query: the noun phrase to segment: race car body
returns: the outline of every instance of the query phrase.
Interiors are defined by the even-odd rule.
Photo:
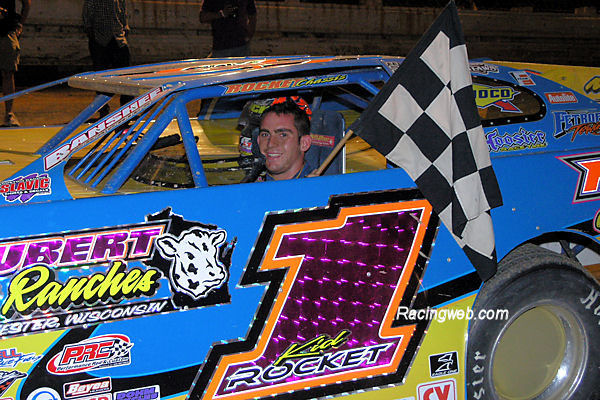
[[[0,363],[0,396],[23,400],[50,399],[305,399],[331,396],[351,399],[586,398],[597,392],[599,345],[592,340],[599,328],[600,292],[593,274],[598,263],[600,152],[600,105],[585,94],[544,77],[533,65],[520,70],[489,61],[470,62],[475,98],[504,205],[492,211],[500,271],[483,285],[473,265],[404,169],[387,166],[384,158],[359,138],[352,139],[332,164],[338,170],[302,180],[242,183],[251,171],[256,154],[244,155],[238,125],[245,106],[261,99],[292,95],[304,98],[311,106],[316,163],[320,164],[404,59],[387,57],[295,57],[190,60],[77,75],[67,80],[70,86],[135,98],[96,122],[87,122],[110,97],[102,93],[67,126],[39,129],[46,143],[38,149],[11,149],[13,138],[28,131],[23,128],[0,129],[0,139],[9,138],[4,149],[0,238]],[[542,331],[553,338],[536,341]]]

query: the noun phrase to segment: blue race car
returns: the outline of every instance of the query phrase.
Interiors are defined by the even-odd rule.
[[[191,60],[75,75],[68,79],[69,86],[101,92],[86,109],[64,127],[0,129],[4,144],[1,185],[0,272],[1,396],[22,400],[49,399],[300,399],[334,397],[353,399],[593,399],[600,391],[600,343],[593,338],[600,332],[599,242],[600,105],[579,90],[545,78],[535,64],[518,70],[492,61],[470,62],[474,94],[504,205],[492,211],[499,271],[485,282],[410,177],[358,137],[350,139],[321,176],[289,181],[253,183],[260,156],[251,148],[257,116],[264,101],[281,96],[301,96],[312,108],[313,161],[321,165],[404,59],[388,57],[316,57],[302,56]],[[88,122],[113,94],[136,97],[99,121]],[[48,140],[39,148],[24,148],[40,137]]]

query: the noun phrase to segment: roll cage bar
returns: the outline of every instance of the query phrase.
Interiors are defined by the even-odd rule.
[[[88,73],[53,82],[57,85],[68,81],[71,86],[92,89],[112,89],[113,96],[104,93],[98,94],[89,105],[36,152],[45,159],[50,158],[60,160],[55,164],[45,164],[47,169],[66,162],[76,153],[94,143],[91,149],[71,168],[64,173],[81,184],[98,190],[104,194],[116,193],[155,144],[165,129],[175,119],[177,123],[193,179],[194,187],[200,188],[208,186],[201,156],[197,148],[186,104],[193,100],[220,99],[236,98],[240,100],[251,100],[261,97],[291,93],[312,97],[312,109],[318,109],[324,106],[323,92],[327,91],[329,97],[326,101],[359,111],[363,110],[378,90],[374,83],[387,81],[391,73],[383,63],[370,61],[368,65],[356,65],[356,62],[323,70],[314,70],[315,65],[291,75],[284,66],[271,75],[260,74],[256,71],[247,72],[242,80],[215,79],[209,84],[189,79],[185,74],[178,79],[154,80],[143,74],[136,74],[134,70],[127,75],[129,81],[124,89],[106,78],[106,87],[97,82],[112,72],[106,71],[100,74]],[[267,90],[250,93],[228,93],[226,85],[252,83],[258,78],[273,80],[277,77],[295,76],[307,78],[325,75],[345,75],[343,82],[334,82],[294,89],[272,87]],[[75,131],[115,96],[120,94],[138,94],[135,98],[74,136]],[[358,94],[347,89],[350,84],[358,85],[365,93]],[[49,87],[52,83],[20,92],[16,95]],[[130,82],[141,78],[145,84],[136,88]],[[299,58],[290,57],[291,62],[298,62]],[[152,83],[162,83],[153,87]]]

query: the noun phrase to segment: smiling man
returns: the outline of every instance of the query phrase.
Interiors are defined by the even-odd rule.
[[[265,163],[267,171],[266,181],[302,178],[307,176],[316,168],[305,161],[304,154],[310,148],[312,141],[310,134],[310,120],[309,116],[310,110],[306,102],[300,98],[295,96],[275,100],[272,105],[263,112],[261,116],[260,128],[257,140],[261,154],[265,157]]]

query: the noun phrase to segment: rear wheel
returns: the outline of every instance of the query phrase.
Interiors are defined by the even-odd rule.
[[[498,273],[483,285],[474,306],[474,316],[480,316],[489,311],[507,310],[508,319],[474,319],[469,329],[466,369],[467,383],[467,399],[526,400],[600,399],[600,302],[600,286],[576,261],[531,244],[527,244],[515,250],[500,263]]]

